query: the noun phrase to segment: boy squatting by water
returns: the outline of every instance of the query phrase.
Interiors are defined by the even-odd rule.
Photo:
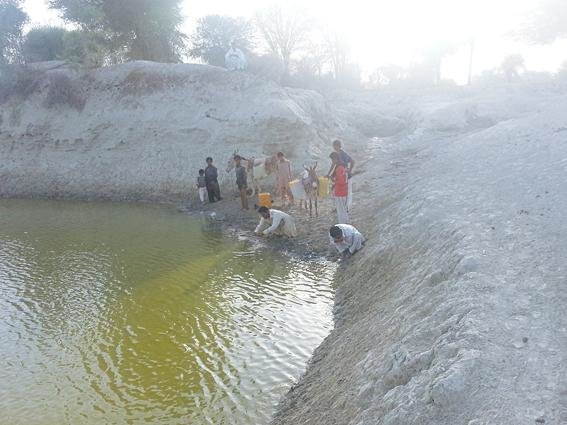
[[[330,242],[337,250],[340,253],[347,257],[352,255],[356,252],[361,249],[365,241],[363,236],[354,226],[347,224],[338,224],[331,227],[329,231],[330,238]]]
[[[269,209],[263,206],[258,209],[258,212],[261,217],[259,225],[255,228],[255,234],[258,236],[272,237],[276,235],[281,235],[289,237],[296,237],[297,233],[295,221],[290,215],[281,211],[274,209]]]

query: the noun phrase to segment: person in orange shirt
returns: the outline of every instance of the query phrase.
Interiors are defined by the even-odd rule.
[[[337,212],[338,224],[349,224],[348,205],[348,172],[338,153],[334,152],[329,156],[333,164],[330,176],[333,183],[333,195]]]

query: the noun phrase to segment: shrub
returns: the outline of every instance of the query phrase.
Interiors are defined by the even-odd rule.
[[[284,72],[284,66],[282,62],[278,57],[269,54],[260,56],[253,55],[251,54],[248,59],[248,71],[261,77],[280,83]]]
[[[105,45],[105,40],[98,36],[92,33],[80,30],[66,32],[63,39],[64,48],[61,54],[61,59],[71,62],[80,64],[89,67],[100,67],[104,65],[107,54],[107,49]]]
[[[60,59],[63,53],[64,47],[64,38],[67,32],[64,28],[46,26],[31,29],[25,37],[22,49],[24,59],[26,63],[45,61],[50,61]]]
[[[145,71],[141,70],[133,70],[126,77],[122,85],[122,93],[126,95],[136,95],[151,94],[155,92],[182,86],[187,82],[187,76],[183,75],[162,74],[158,72]]]
[[[85,104],[85,100],[82,94],[81,88],[66,75],[61,73],[54,73],[49,76],[49,85],[44,104],[48,108],[60,106],[70,106],[78,110],[82,110]]]
[[[42,73],[39,71],[32,70],[25,66],[2,66],[0,69],[0,104],[4,103],[12,98],[16,98],[20,100],[25,100],[32,94],[40,89],[40,84]]]

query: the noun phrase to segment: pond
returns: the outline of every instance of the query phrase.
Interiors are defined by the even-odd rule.
[[[248,242],[227,238],[217,226],[177,212],[174,207],[130,204],[11,200],[0,200],[0,410],[3,424],[98,424],[102,423],[225,424],[267,424],[279,401],[304,371],[311,354],[332,328],[333,279],[334,266],[323,260],[304,261]]]

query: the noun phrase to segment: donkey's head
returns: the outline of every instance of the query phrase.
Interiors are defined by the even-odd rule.
[[[318,187],[319,182],[318,177],[316,170],[317,166],[317,162],[314,163],[316,164],[308,166],[304,165],[303,166],[303,167],[307,173],[308,177],[306,181],[304,181],[304,185],[306,190],[312,189],[316,190]]]
[[[234,160],[235,157],[238,153],[238,149],[235,149],[233,153],[229,159],[227,163],[226,171],[227,173],[231,172],[234,168],[235,167]]]

